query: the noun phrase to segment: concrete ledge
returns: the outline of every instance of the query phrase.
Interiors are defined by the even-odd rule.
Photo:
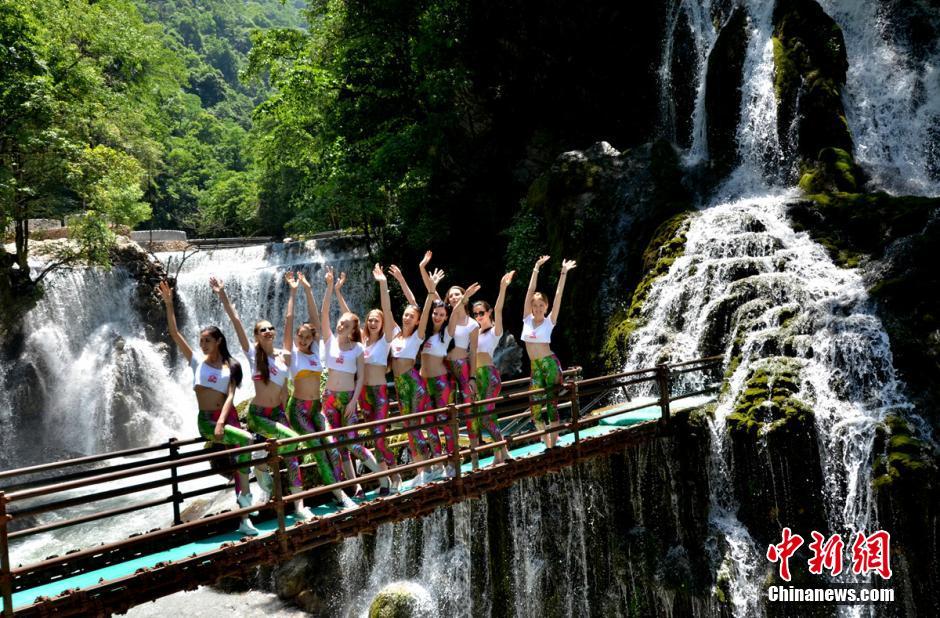
[[[145,230],[141,231],[132,231],[130,237],[136,242],[165,241],[187,241],[187,236],[185,231],[177,230]]]

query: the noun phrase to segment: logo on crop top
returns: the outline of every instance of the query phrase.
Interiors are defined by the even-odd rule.
[[[532,332],[528,334],[527,337],[533,339],[537,338],[537,334],[534,332]]]
[[[270,366],[269,367],[269,375],[274,375],[275,377],[278,373],[277,367],[272,365]]]
[[[340,356],[335,357],[335,363],[339,365],[343,365],[344,364],[344,360],[342,355],[338,355]]]
[[[215,383],[218,382],[218,376],[214,374],[210,374],[208,377],[208,381],[211,383]]]

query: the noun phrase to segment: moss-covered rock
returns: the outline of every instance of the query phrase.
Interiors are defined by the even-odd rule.
[[[720,175],[729,171],[737,160],[737,148],[736,135],[740,117],[743,71],[748,39],[746,9],[739,6],[732,12],[730,17],[721,28],[717,39],[708,59],[705,100],[707,127],[708,154],[714,171]]]
[[[749,373],[745,386],[735,402],[733,412],[727,416],[727,428],[732,444],[733,471],[735,492],[740,504],[738,516],[759,542],[770,542],[784,525],[796,530],[825,530],[825,515],[821,493],[822,481],[814,414],[797,396],[800,390],[798,361],[787,358],[772,358],[757,364]]]
[[[930,420],[935,430],[940,429],[940,350],[940,296],[935,291],[940,289],[940,271],[935,267],[936,249],[940,244],[940,199],[914,196],[892,196],[885,193],[857,194],[817,194],[790,207],[789,213],[796,229],[808,231],[816,241],[825,246],[836,263],[848,267],[857,266],[864,259],[879,260],[880,264],[870,282],[870,293],[877,302],[878,313],[889,335],[895,366],[906,383],[921,415]]]
[[[610,320],[603,351],[604,365],[611,370],[617,370],[623,365],[628,342],[631,335],[642,322],[642,309],[654,282],[666,273],[677,258],[684,253],[690,213],[684,212],[671,217],[656,230],[643,255],[643,271],[645,275],[635,287],[629,306],[617,312]]]
[[[690,197],[683,187],[678,158],[671,144],[661,141],[620,153],[608,144],[599,143],[584,151],[572,151],[559,156],[551,170],[532,185],[523,210],[516,218],[510,233],[509,266],[524,274],[513,283],[523,290],[536,255],[547,252],[554,258],[543,271],[540,287],[550,294],[555,285],[558,265],[562,257],[577,259],[579,267],[567,281],[558,350],[562,360],[574,358],[589,372],[602,371],[607,356],[602,352],[608,324],[597,316],[612,314],[629,299],[634,288],[645,275],[644,252],[659,226],[670,217],[691,207]]]
[[[411,582],[395,582],[387,585],[378,592],[369,607],[369,618],[415,618],[432,615],[434,612],[429,594],[420,586]]]
[[[861,174],[851,155],[853,145],[841,99],[848,66],[844,39],[840,27],[822,9],[815,0],[779,0],[776,4],[773,17],[774,31],[772,40],[775,65],[774,82],[778,108],[777,127],[780,142],[789,155],[798,157],[803,171],[801,185],[807,184],[812,192],[832,188],[844,191],[856,190]]]
[[[876,436],[874,448],[873,483],[877,508],[879,527],[891,533],[892,564],[897,580],[910,582],[910,588],[898,591],[897,605],[904,608],[906,615],[938,615],[940,611],[940,593],[932,583],[940,580],[940,570],[936,558],[940,551],[940,537],[935,524],[940,514],[940,477],[935,446],[917,437],[908,422],[899,413],[886,417]]]

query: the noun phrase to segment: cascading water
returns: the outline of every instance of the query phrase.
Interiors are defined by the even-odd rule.
[[[16,388],[0,392],[0,398],[24,401],[35,423],[28,425],[4,425],[20,432],[6,431],[4,441],[23,450],[25,445],[49,460],[48,451],[86,454],[158,443],[172,436],[187,438],[197,435],[191,372],[180,354],[173,363],[164,344],[147,340],[145,324],[129,302],[137,284],[125,270],[117,268],[110,272],[86,269],[54,273],[42,301],[27,315],[27,323],[37,325],[27,336],[23,354],[10,372],[33,368],[36,378],[25,394]],[[271,319],[281,332],[288,298],[282,274],[291,269],[304,271],[320,301],[324,287],[322,268],[327,263],[349,275],[344,292],[352,310],[363,313],[371,286],[364,247],[341,242],[338,249],[329,248],[338,241],[321,241],[207,251],[193,255],[179,267],[180,254],[163,254],[159,256],[177,276],[177,292],[183,303],[179,311],[183,336],[195,346],[201,326],[216,324],[226,333],[231,351],[247,366],[230,323],[207,283],[210,274],[224,279],[228,293],[249,332],[257,319]],[[66,549],[119,539],[164,522],[172,516],[168,506],[119,517],[105,531],[93,524],[37,535],[11,545],[12,559],[24,563]],[[121,498],[89,506],[86,512],[122,506]],[[300,292],[296,312],[298,323],[307,318],[306,302]],[[239,401],[252,396],[251,381],[246,380],[236,396]],[[184,485],[184,491],[218,480],[210,478]],[[11,467],[28,460],[15,455],[5,465]],[[60,520],[61,514],[44,515],[42,522]],[[153,498],[165,495],[167,490],[154,490]]]
[[[790,228],[785,209],[792,193],[770,187],[789,175],[777,136],[771,35],[774,1],[748,2],[748,42],[742,81],[741,117],[737,133],[740,164],[704,208],[689,220],[685,253],[654,286],[644,306],[644,325],[631,337],[627,370],[724,351],[729,359],[737,353],[740,360],[711,421],[713,452],[709,475],[712,488],[711,522],[718,550],[719,577],[728,579],[735,616],[761,614],[765,565],[762,549],[737,517],[738,503],[731,480],[734,472],[726,423],[751,371],[772,361],[768,357],[785,354],[799,360],[801,386],[800,397],[815,411],[826,512],[830,530],[844,534],[874,528],[870,475],[872,446],[877,425],[888,410],[906,405],[894,375],[888,339],[867,298],[866,288],[857,272],[837,268],[820,246]],[[873,46],[879,30],[858,17],[875,3],[854,3],[850,18],[845,14],[834,16],[866,33],[847,32],[851,66],[857,67],[847,87],[850,116],[866,135],[859,139],[860,160],[882,170],[893,168],[917,187],[930,186],[924,166],[931,160],[925,146],[932,138],[921,121],[933,115],[940,99],[936,92],[912,103],[903,115],[887,90],[891,54],[881,40],[880,63],[852,62],[852,47]],[[912,158],[911,147],[918,150],[921,169],[914,171],[904,160]],[[895,127],[908,124],[913,113],[917,139]],[[911,79],[924,79],[928,70],[904,72]],[[864,100],[880,97],[874,114]],[[884,146],[874,155],[867,140]],[[685,161],[695,161],[695,142]],[[883,71],[876,80],[870,71]],[[722,334],[721,320],[730,331]],[[895,131],[887,140],[884,131]]]
[[[935,34],[930,40],[918,45],[922,51],[914,54],[911,23],[895,23],[902,15],[888,13],[892,3],[861,0],[819,0],[820,4],[843,30],[849,65],[844,95],[847,120],[855,143],[855,158],[871,174],[874,185],[894,193],[910,193],[922,195],[940,195],[940,43]],[[916,14],[912,5],[902,12],[904,18],[912,20],[930,20],[930,12],[923,16]],[[940,26],[940,19],[933,13],[933,32]]]

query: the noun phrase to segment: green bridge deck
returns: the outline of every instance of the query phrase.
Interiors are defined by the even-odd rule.
[[[132,576],[142,569],[148,569],[201,555],[219,549],[225,544],[239,541],[243,537],[235,531],[214,535],[162,551],[157,552],[18,592],[13,595],[13,606],[15,610],[36,604],[39,597],[55,597],[67,591],[83,590],[105,582]],[[604,418],[596,425],[579,430],[580,439],[602,436],[661,419],[661,409],[656,399],[650,398],[648,407]],[[707,396],[698,396],[672,402],[671,408],[673,413],[698,407],[715,399]],[[547,450],[543,443],[537,442],[515,448],[510,451],[512,458],[517,459],[538,455]],[[276,533],[277,519],[257,522],[256,526],[261,533],[256,539],[263,539]],[[619,409],[634,407],[647,401],[642,399],[609,406],[598,410],[594,414],[609,414]],[[311,509],[315,515],[322,517],[338,514],[339,509],[331,505],[322,505]],[[558,442],[559,447],[570,447],[575,442],[573,433],[560,435]],[[378,498],[374,490],[356,502],[367,502]],[[493,464],[493,457],[480,458],[480,468]],[[405,489],[402,493],[418,493],[429,486]],[[469,473],[473,469],[469,462],[462,466],[462,472]],[[293,516],[287,515],[288,526],[293,526],[296,522]],[[438,479],[434,484],[451,481]],[[355,514],[356,510],[349,510],[348,514]]]

